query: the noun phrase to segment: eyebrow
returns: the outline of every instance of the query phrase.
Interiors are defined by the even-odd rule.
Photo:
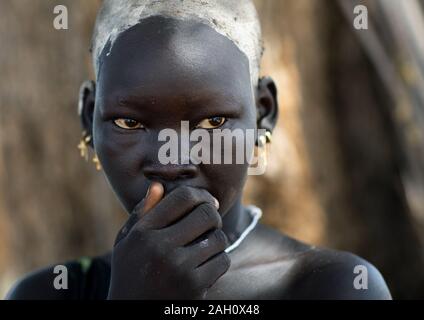
[[[193,106],[212,105],[217,107],[217,112],[225,114],[240,114],[244,108],[244,106],[241,99],[237,99],[234,95],[220,95],[209,92],[206,94],[197,93],[195,97],[191,96],[177,95],[173,98],[180,99],[180,102],[193,107]],[[145,111],[146,107],[154,105],[157,103],[157,96],[126,95],[120,94],[116,94],[113,98],[103,99],[102,106],[118,106],[122,111],[126,110],[130,111],[141,112]],[[113,110],[104,110],[102,107],[104,113],[117,111],[115,107]],[[202,108],[196,108],[192,111],[197,111],[201,113]]]

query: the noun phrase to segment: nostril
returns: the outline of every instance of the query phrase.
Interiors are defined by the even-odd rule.
[[[152,181],[157,181],[162,179],[157,175],[148,173],[144,173],[145,177]]]
[[[197,168],[193,165],[153,165],[144,168],[144,174],[148,179],[153,180],[167,180],[169,181],[181,179],[189,179],[195,177],[197,172]]]
[[[193,175],[189,173],[183,173],[180,175],[181,179],[188,179],[193,177]]]

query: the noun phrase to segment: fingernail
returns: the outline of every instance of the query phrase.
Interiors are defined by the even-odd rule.
[[[219,209],[219,207],[220,205],[218,200],[214,197],[213,196],[214,202],[214,204],[217,209]]]
[[[146,205],[147,201],[148,198],[151,191],[151,188],[152,184],[150,184],[147,191],[145,196],[142,202],[141,203],[141,208],[140,210],[144,212],[145,210]]]
[[[152,187],[155,183],[156,182],[152,182],[149,186],[145,197],[147,199],[151,192]]]

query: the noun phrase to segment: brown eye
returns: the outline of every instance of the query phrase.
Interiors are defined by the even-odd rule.
[[[197,128],[210,129],[215,129],[220,127],[226,122],[226,118],[217,116],[218,117],[214,117],[202,120],[197,126]]]
[[[129,130],[140,129],[138,128],[143,128],[143,125],[139,122],[135,120],[131,119],[127,119],[121,118],[120,119],[116,119],[115,118],[114,123],[121,128]]]

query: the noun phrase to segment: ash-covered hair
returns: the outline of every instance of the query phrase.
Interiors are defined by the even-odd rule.
[[[152,16],[162,16],[182,20],[194,21],[206,24],[230,40],[248,57],[252,86],[256,87],[258,82],[260,65],[263,49],[261,30],[260,24],[255,7],[251,0],[104,0],[101,8],[98,14],[93,35],[91,48],[96,77],[98,74],[101,55],[107,44],[108,50],[106,57],[110,52],[117,37],[126,30],[136,25],[142,20]]]

